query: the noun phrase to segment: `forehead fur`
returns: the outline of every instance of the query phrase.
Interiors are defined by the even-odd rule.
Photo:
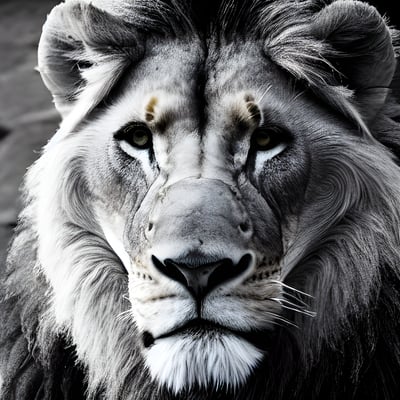
[[[218,43],[231,41],[245,36],[247,40],[265,41],[264,52],[267,57],[296,76],[311,82],[315,82],[323,78],[323,71],[318,69],[316,60],[323,62],[324,45],[311,37],[308,26],[312,15],[326,3],[321,0],[224,0],[208,1],[158,0],[149,2],[144,0],[119,2],[115,6],[112,1],[102,0],[95,0],[89,3],[129,23],[138,31],[143,32],[147,35],[157,34],[172,37],[196,36],[205,41],[206,46],[212,47],[213,42]],[[91,27],[89,19],[85,25],[89,35]],[[120,43],[129,43],[129,37],[125,40],[119,38]],[[114,39],[109,43],[116,43]],[[127,37],[132,34],[127,32]]]
[[[205,57],[218,59],[220,49],[230,44],[253,43],[264,57],[288,73],[288,77],[299,81],[325,101],[368,132],[360,114],[351,101],[356,88],[347,89],[341,80],[341,73],[337,73],[329,60],[335,55],[346,58],[341,49],[335,50],[327,43],[325,30],[320,27],[328,24],[324,15],[320,16],[320,24],[315,24],[316,14],[332,1],[326,0],[223,0],[201,2],[197,0],[188,1],[178,0],[133,1],[127,0],[116,2],[109,0],[69,0],[54,9],[46,25],[39,49],[39,68],[60,112],[65,116],[76,102],[80,102],[81,115],[75,115],[76,122],[89,113],[109,92],[128,67],[136,64],[147,55],[146,51],[161,42],[190,43],[194,40],[203,48]],[[344,23],[346,27],[358,25],[350,17],[343,22],[343,15],[347,15],[352,2],[338,2],[330,9],[329,22],[334,33],[336,25]],[[364,46],[358,56],[364,57],[378,51],[381,46],[382,36],[387,27],[383,22],[378,33],[370,40],[366,55]],[[369,17],[376,12],[374,8],[366,6],[363,16]],[[207,60],[200,60],[199,64],[207,65]],[[393,30],[391,39],[397,38]],[[206,80],[208,71],[203,71]],[[379,87],[388,85],[382,82]],[[75,121],[70,121],[71,128]]]

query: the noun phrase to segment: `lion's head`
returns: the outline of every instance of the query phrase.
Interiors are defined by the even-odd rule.
[[[40,291],[24,298],[42,304],[36,314],[40,321],[33,335],[41,363],[61,336],[73,347],[88,381],[88,397],[102,392],[108,399],[196,398],[261,399],[268,393],[273,398],[322,398],[323,394],[353,396],[395,392],[398,384],[384,371],[399,371],[399,341],[395,334],[398,314],[400,192],[398,107],[390,90],[396,67],[394,33],[372,6],[356,1],[232,1],[215,2],[204,12],[196,2],[171,1],[68,1],[54,8],[45,25],[39,48],[39,69],[63,118],[61,126],[27,176],[27,207],[22,215],[21,226],[29,226],[35,238],[35,272]],[[9,264],[15,266],[23,256],[18,253],[26,241],[17,235]],[[386,368],[376,360],[385,356]]]

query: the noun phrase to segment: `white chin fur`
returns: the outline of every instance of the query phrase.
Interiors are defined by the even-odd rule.
[[[245,383],[250,374],[263,357],[263,353],[250,343],[241,338],[229,333],[212,332],[210,335],[196,336],[183,335],[157,339],[146,355],[146,363],[154,380],[161,385],[165,385],[176,394],[182,390],[188,390],[195,385],[202,387],[227,388],[233,389]]]

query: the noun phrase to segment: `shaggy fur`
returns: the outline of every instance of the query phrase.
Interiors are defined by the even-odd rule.
[[[24,187],[25,208],[21,214],[5,270],[1,273],[0,322],[0,369],[3,381],[1,393],[3,399],[110,399],[163,400],[240,399],[397,399],[400,394],[400,108],[397,97],[399,86],[396,70],[396,34],[372,7],[355,1],[227,0],[211,2],[168,0],[81,1],[69,0],[53,9],[45,26],[39,49],[39,69],[63,118],[61,127],[27,175]],[[206,218],[186,231],[175,211],[189,203],[193,210],[229,211],[228,219],[236,221],[245,210],[250,216],[252,237],[248,243],[259,263],[243,280],[227,289],[238,296],[221,302],[220,324],[241,324],[244,306],[253,329],[246,333],[254,355],[240,354],[247,368],[232,374],[236,383],[228,384],[229,375],[216,372],[214,383],[207,386],[207,378],[186,378],[196,373],[181,370],[183,384],[177,384],[160,369],[157,376],[166,376],[160,384],[145,361],[157,362],[157,354],[144,352],[142,328],[151,317],[135,311],[135,294],[141,301],[152,294],[150,283],[157,274],[152,270],[129,264],[150,234],[143,228],[150,222],[148,200],[158,189],[159,171],[164,171],[175,190],[165,194],[165,203],[172,202],[177,207],[160,211],[167,221],[154,236],[189,239],[198,226],[211,237],[232,245],[232,255],[241,244],[237,237]],[[199,180],[198,186],[192,186],[197,152],[191,153],[196,134],[164,147],[178,159],[179,171],[160,157],[161,139],[154,138],[155,153],[148,155],[116,156],[106,165],[101,151],[113,152],[112,144],[102,146],[101,131],[114,132],[127,123],[123,117],[145,92],[140,83],[151,69],[140,70],[148,58],[155,57],[158,69],[176,48],[178,62],[167,72],[172,78],[176,69],[185,67],[194,78],[183,83],[178,78],[165,108],[186,123],[186,132],[201,132],[202,142],[207,143],[206,127],[228,115],[241,115],[243,106],[252,116],[261,112],[262,97],[275,106],[274,113],[284,115],[293,130],[303,133],[271,156],[250,153],[240,130],[241,149],[226,148],[215,138],[197,161],[203,166],[209,153],[223,148],[227,151],[208,157],[217,165],[221,159],[236,170],[229,175],[220,164],[218,179]],[[212,115],[212,102],[226,90],[235,92],[240,73],[232,79],[222,69],[231,59],[246,66],[248,54],[264,59],[273,82],[263,87],[258,100],[246,96],[243,104],[235,97],[217,116]],[[178,309],[191,311],[187,301],[177,296],[180,289],[171,287]],[[191,91],[184,84],[193,85],[198,97],[179,104],[179,96]],[[264,312],[258,298],[269,295],[276,302]],[[194,107],[200,112],[193,128],[186,113]],[[210,203],[217,203],[214,209],[200,201],[203,184]],[[218,202],[213,196],[228,187],[235,189]],[[214,308],[212,295],[204,304],[205,312]],[[176,342],[161,347],[179,354]],[[163,365],[173,368],[172,358],[162,357]],[[220,357],[218,365],[238,366]],[[225,60],[219,51],[222,47],[231,50]],[[196,48],[194,61],[189,57],[187,48]],[[202,340],[196,342],[196,355],[201,354]],[[220,127],[226,136],[234,128]],[[254,80],[264,80],[257,69]],[[204,375],[214,373],[209,364]],[[158,126],[169,126],[167,117]],[[129,221],[120,233],[121,221]],[[163,326],[173,317],[167,314]]]

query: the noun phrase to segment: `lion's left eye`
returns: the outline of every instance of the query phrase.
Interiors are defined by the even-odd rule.
[[[130,145],[139,149],[146,149],[150,148],[151,144],[151,132],[147,126],[143,124],[139,123],[134,123],[128,125],[124,127],[114,135],[117,140],[122,140],[130,144]]]

